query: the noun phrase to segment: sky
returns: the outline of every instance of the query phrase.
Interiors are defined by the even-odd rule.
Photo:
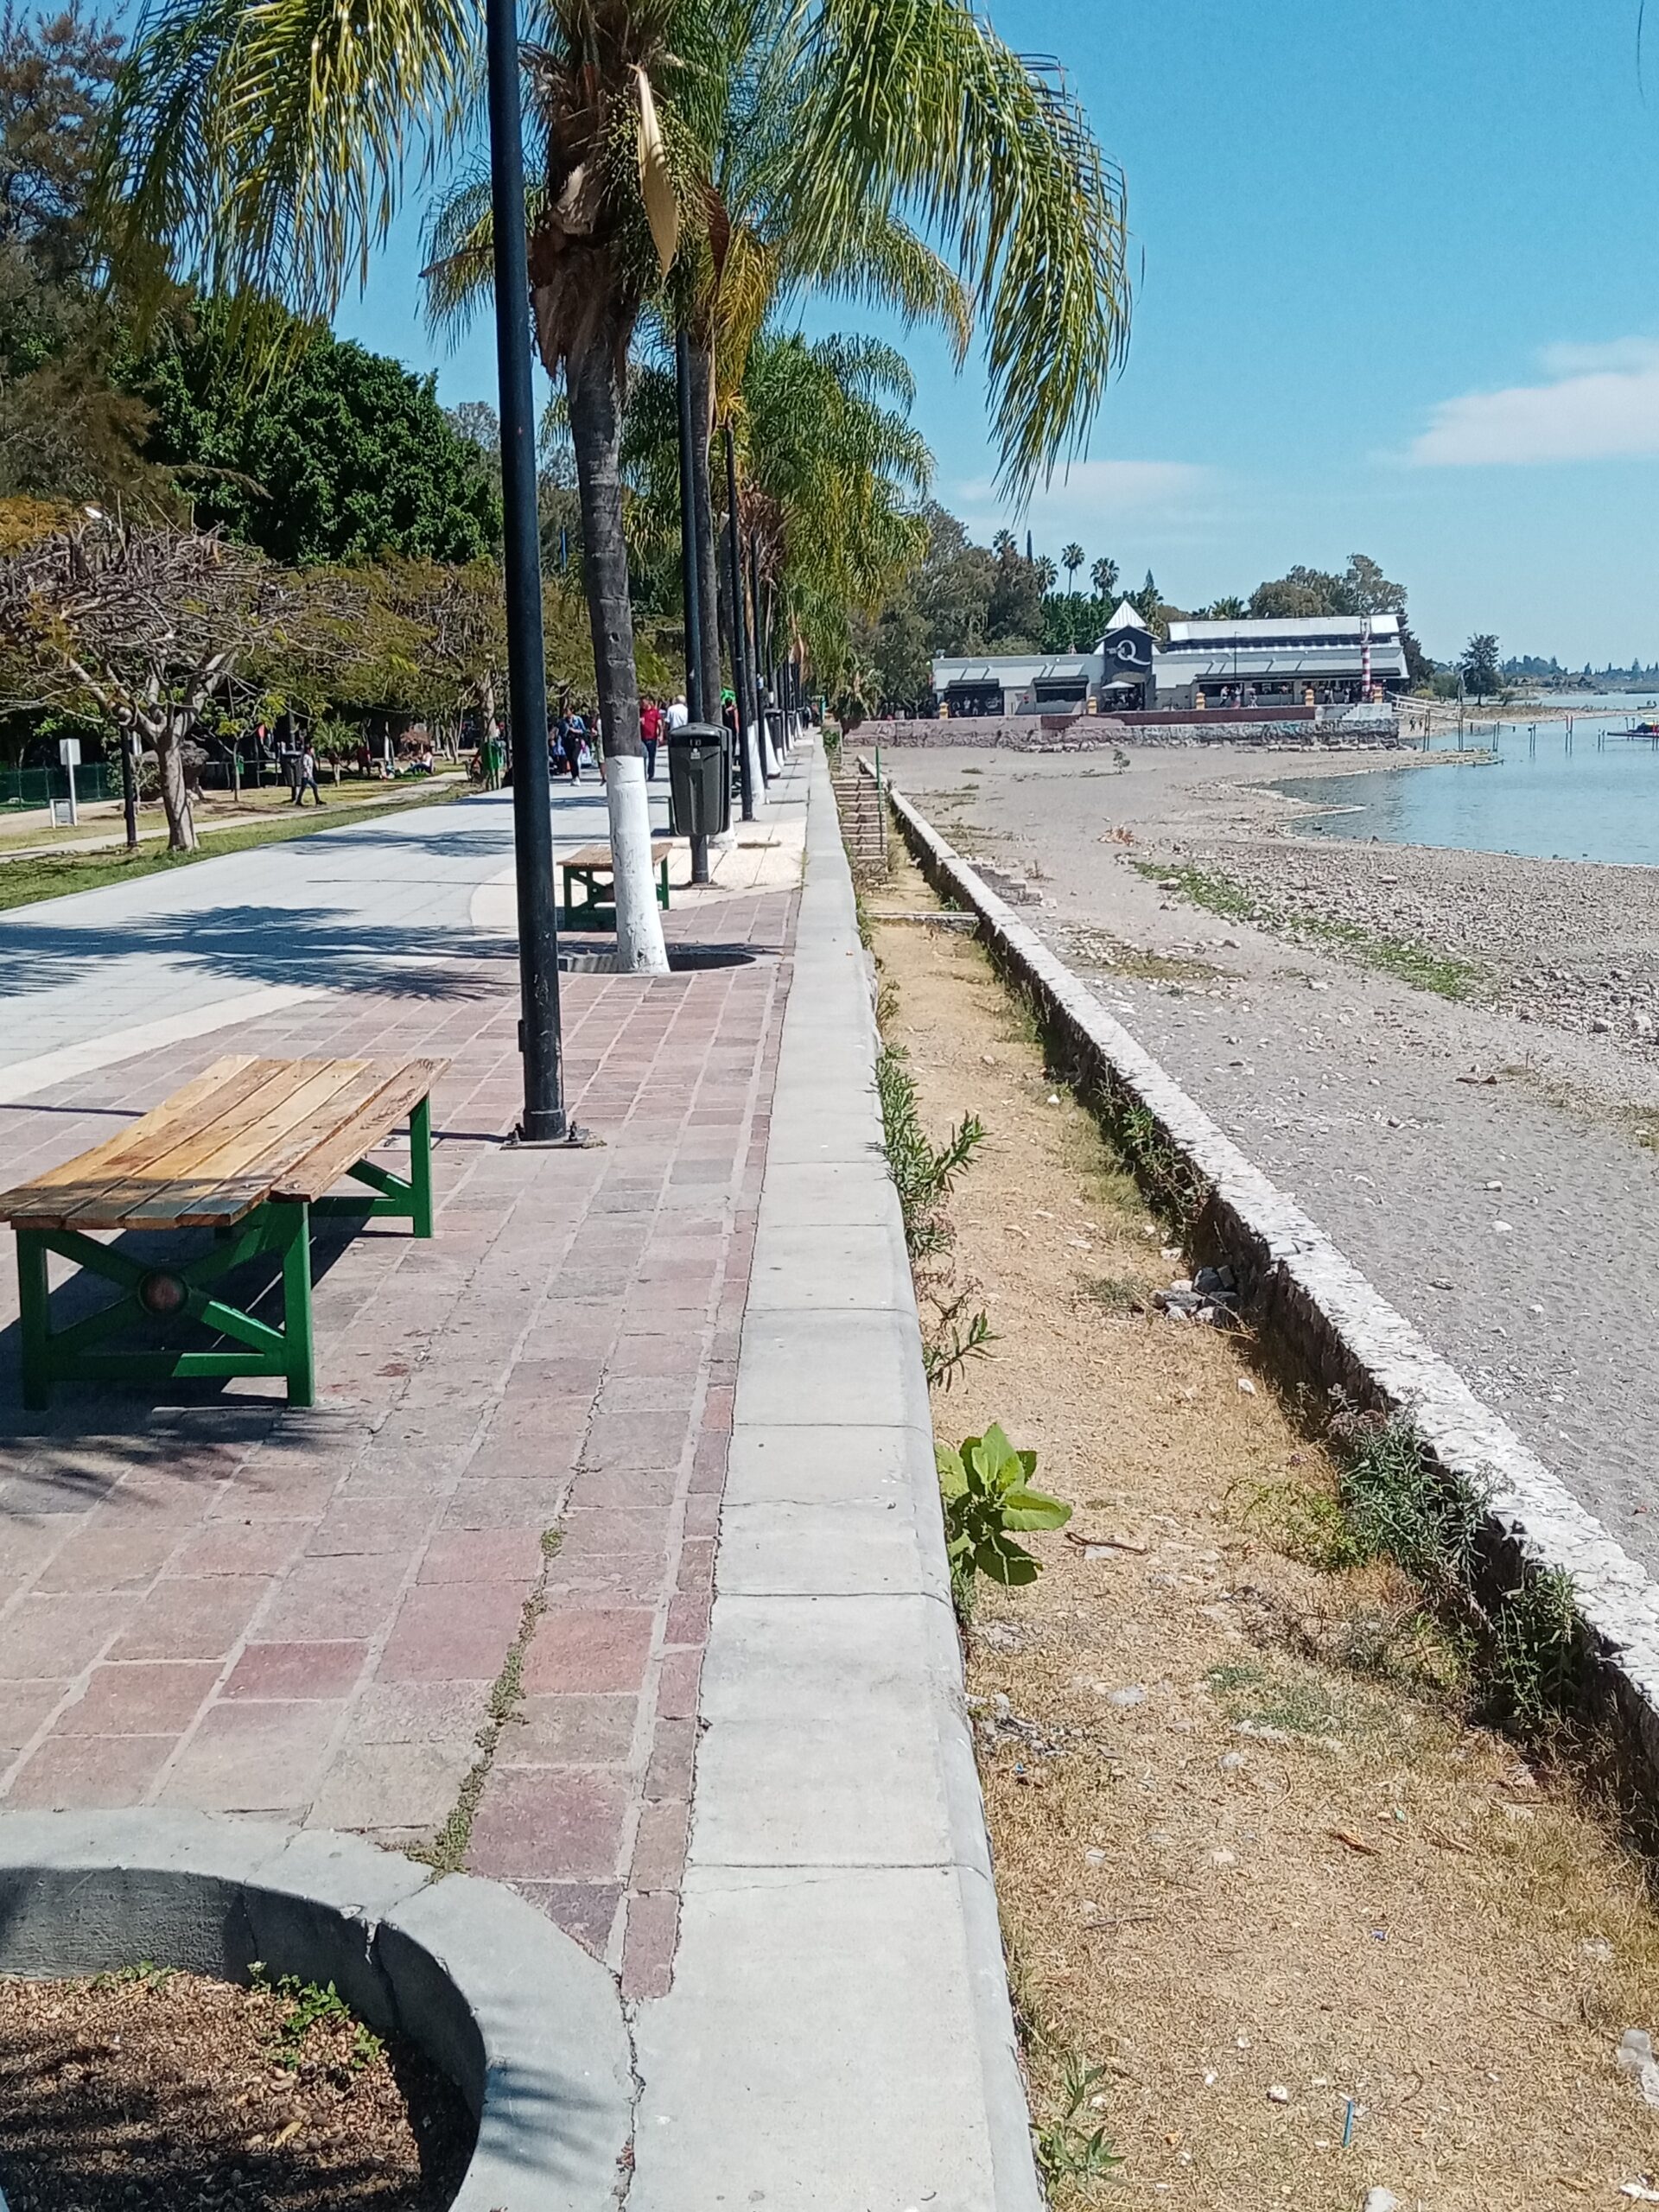
[[[984,539],[1006,521],[1055,558],[1068,539],[1114,559],[1132,584],[1151,568],[1166,600],[1192,607],[1302,563],[1337,569],[1362,550],[1409,590],[1412,621],[1430,654],[1450,659],[1473,631],[1496,631],[1504,652],[1553,654],[1569,664],[1659,658],[1659,6],[1641,36],[1639,0],[990,0],[995,28],[1019,51],[1058,57],[1126,181],[1135,288],[1129,353],[1090,435],[1087,455],[1017,513],[1000,499],[977,368],[957,375],[943,340],[913,333],[899,338],[918,376],[915,418],[937,454],[936,494]],[[495,397],[493,336],[481,323],[454,346],[424,330],[418,314],[419,226],[412,209],[337,322],[342,332],[437,373],[444,401]],[[899,335],[869,311],[808,304],[800,315],[810,334],[848,327]]]

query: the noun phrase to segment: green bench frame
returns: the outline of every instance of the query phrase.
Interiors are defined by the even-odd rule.
[[[408,1219],[417,1239],[434,1236],[429,1097],[420,1100],[410,1111],[410,1168],[406,1180],[365,1158],[346,1172],[373,1195],[264,1201],[235,1224],[214,1229],[213,1248],[172,1266],[146,1265],[79,1230],[19,1227],[16,1230],[20,1292],[23,1403],[29,1410],[45,1410],[55,1382],[131,1381],[253,1376],[284,1377],[290,1406],[310,1407],[315,1397],[310,1231],[313,1217]],[[51,1327],[48,1258],[54,1254],[118,1286],[121,1296],[60,1330]],[[101,1349],[111,1336],[158,1314],[187,1316],[234,1340],[237,1349],[188,1351]],[[280,1255],[283,1316],[281,1328],[213,1295],[213,1287],[226,1273],[263,1255]]]

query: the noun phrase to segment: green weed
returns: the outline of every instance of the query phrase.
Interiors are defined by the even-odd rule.
[[[964,1620],[971,1612],[977,1575],[1007,1587],[1023,1586],[1037,1580],[1042,1563],[1014,1539],[1018,1534],[1062,1528],[1071,1518],[1071,1507],[1030,1485],[1038,1459],[1034,1451],[1014,1449],[999,1424],[993,1424],[984,1435],[966,1437],[959,1448],[937,1444],[936,1455],[944,1503],[947,1550],[954,1598]]]
[[[273,1982],[262,1961],[254,1961],[249,1970],[252,1985],[279,1999],[278,2018],[270,2042],[274,2063],[289,2072],[297,2072],[305,2061],[313,2029],[320,2028],[350,2034],[345,2063],[355,2071],[382,2056],[384,2042],[353,2014],[330,1982],[326,1985],[303,1982],[295,1975],[283,1975]]]
[[[884,1044],[876,1060],[877,1091],[882,1116],[886,1157],[899,1199],[907,1248],[913,1261],[946,1249],[950,1234],[942,1217],[942,1206],[954,1183],[986,1140],[986,1129],[976,1116],[966,1116],[941,1144],[935,1145],[922,1126],[915,1087],[904,1047]]]
[[[1061,2091],[1061,2108],[1056,2119],[1033,2129],[1033,2142],[1038,2164],[1046,2183],[1090,2180],[1110,2176],[1122,2165],[1123,2159],[1109,2141],[1103,2124],[1090,2128],[1087,2117],[1091,2100],[1107,2077],[1104,2067],[1088,2065],[1082,2054],[1073,2053],[1067,2056]]]
[[[969,1294],[965,1293],[950,1303],[938,1306],[936,1322],[923,1330],[924,1367],[928,1385],[949,1389],[958,1378],[969,1358],[984,1357],[996,1337],[982,1308],[963,1319]]]

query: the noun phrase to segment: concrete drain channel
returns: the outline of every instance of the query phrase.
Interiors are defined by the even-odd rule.
[[[257,1960],[273,1973],[327,1984],[375,2031],[404,2035],[460,2089],[477,2120],[477,2143],[451,2212],[606,2212],[613,2206],[632,2133],[632,2056],[617,1988],[608,1972],[530,1905],[499,1885],[463,1876],[442,1877],[353,1837],[199,1814],[138,1813],[0,1815],[0,1974],[46,1980],[113,1972],[140,1960],[238,1982]]]

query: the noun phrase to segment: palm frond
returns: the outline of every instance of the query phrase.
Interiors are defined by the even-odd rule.
[[[940,241],[977,299],[1003,487],[1018,499],[1082,449],[1127,341],[1129,299],[1122,176],[1101,152],[1079,103],[1063,82],[1024,62],[959,0],[815,0],[806,59],[812,93],[804,105],[789,193],[791,221],[828,242],[868,220],[871,207],[903,218]]]
[[[161,0],[141,19],[131,57],[112,96],[99,207],[113,251],[135,252],[144,241],[164,244],[175,274],[194,276],[211,292],[276,294],[304,314],[331,314],[352,272],[362,273],[396,218],[410,162],[437,161],[468,121],[480,85],[481,13],[457,0]]]

